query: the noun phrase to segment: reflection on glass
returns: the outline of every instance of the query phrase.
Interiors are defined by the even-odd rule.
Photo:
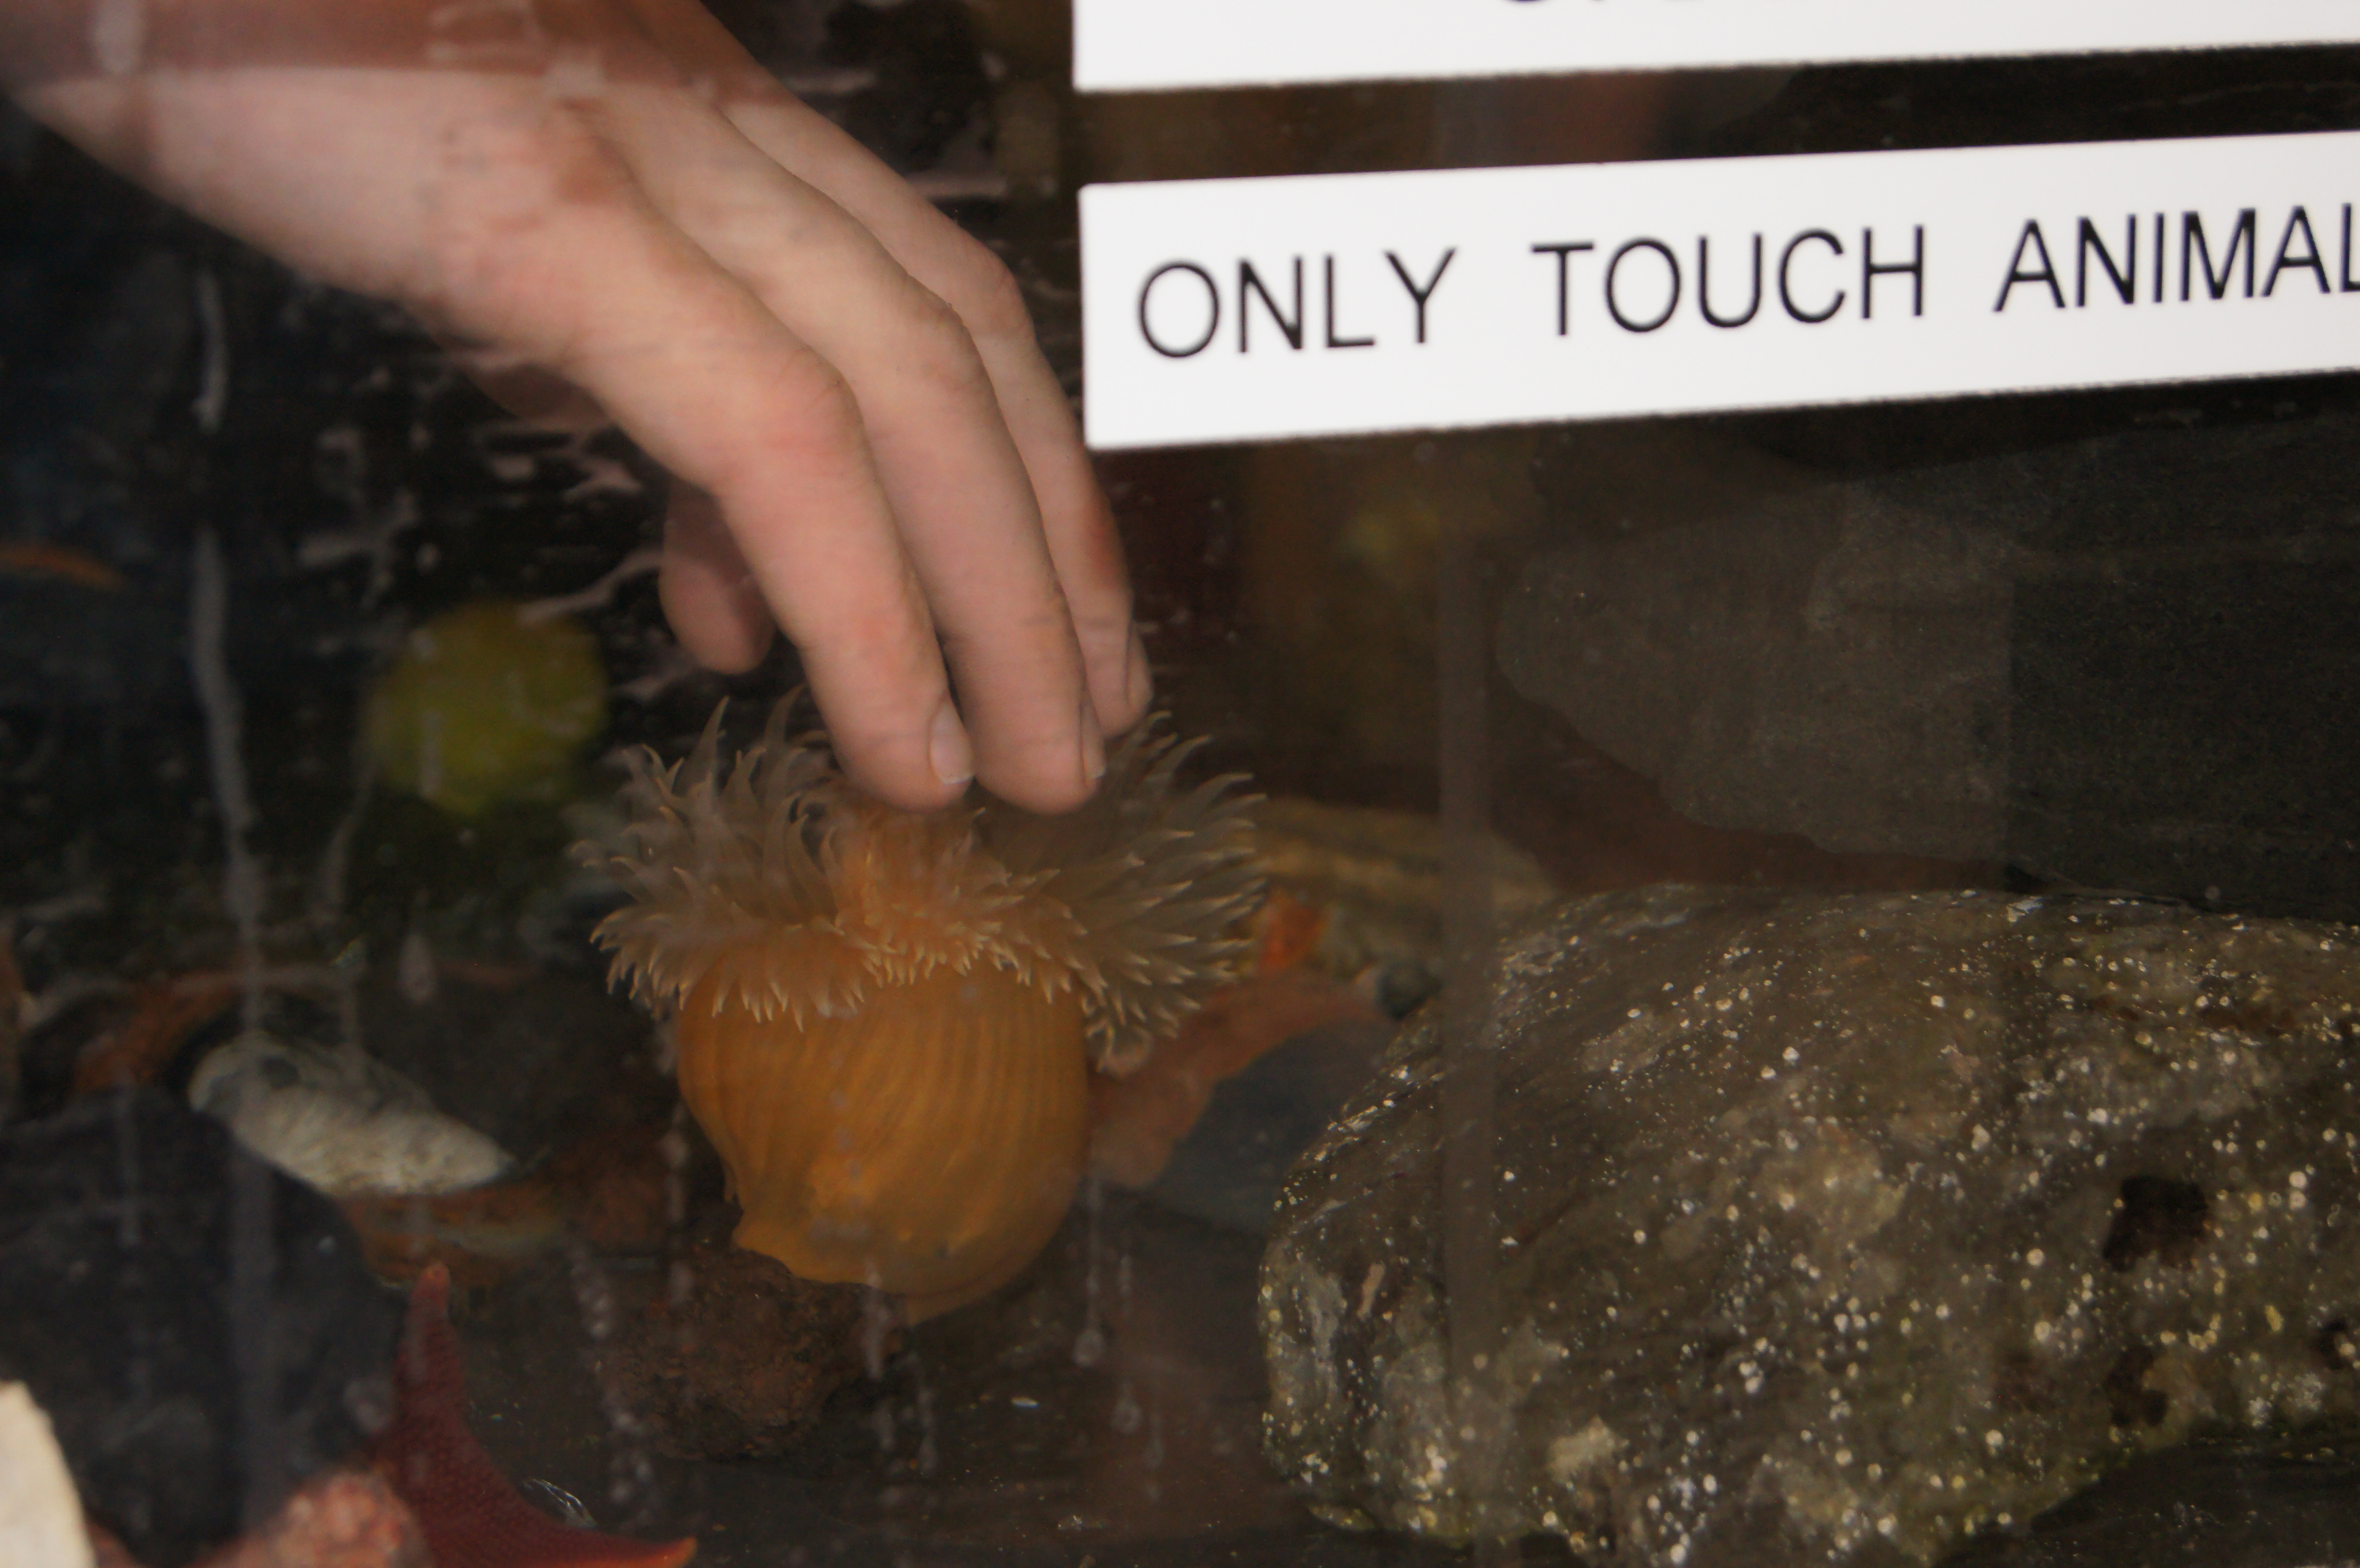
[[[2352,385],[2340,376],[1088,458],[1068,411],[1079,365],[1073,194],[1083,181],[2342,128],[2355,123],[2349,51],[2322,49],[1075,98],[1058,7],[938,4],[222,9],[10,4],[0,47],[20,110],[0,127],[0,1559],[178,1567],[244,1541],[290,1562],[1038,1562],[1440,1563],[1458,1552],[1709,1564],[2116,1557],[2320,1562],[2347,1537],[2354,1353],[2353,852]],[[834,750],[761,720],[807,688]]]

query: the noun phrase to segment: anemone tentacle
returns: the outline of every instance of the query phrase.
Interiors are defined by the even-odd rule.
[[[650,1006],[677,1009],[705,981],[715,1007],[741,1007],[759,1019],[847,1016],[879,986],[912,984],[939,971],[1000,970],[1048,997],[1078,993],[1092,1061],[1104,1072],[1131,1071],[1238,966],[1247,949],[1241,920],[1261,898],[1241,775],[1183,786],[1179,771],[1203,743],[1177,741],[1158,716],[1114,746],[1099,792],[1071,815],[1043,818],[978,792],[973,803],[925,817],[896,812],[866,799],[842,777],[822,732],[791,733],[792,697],[770,713],[759,740],[724,767],[719,708],[685,759],[667,765],[647,749],[631,754],[621,798],[629,821],[606,842],[577,847],[584,861],[610,874],[634,900],[601,921],[594,939],[611,953],[611,977]]]

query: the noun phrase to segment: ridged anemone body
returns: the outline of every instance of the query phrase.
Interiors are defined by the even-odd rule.
[[[1089,1073],[1129,1073],[1232,972],[1244,949],[1240,924],[1260,896],[1249,826],[1234,777],[1183,788],[1175,776],[1191,749],[1150,724],[1114,747],[1099,793],[1074,814],[1043,818],[980,794],[936,814],[910,814],[873,801],[844,780],[820,732],[791,735],[782,703],[759,741],[723,769],[718,713],[694,752],[678,765],[637,753],[623,799],[629,821],[611,842],[582,849],[635,895],[595,933],[636,996],[674,1016],[679,1080],[685,1101],[720,1153],[743,1214],[735,1239],[812,1279],[867,1282],[903,1296],[913,1321],[978,1298],[1020,1272],[1057,1230],[1087,1158]]]

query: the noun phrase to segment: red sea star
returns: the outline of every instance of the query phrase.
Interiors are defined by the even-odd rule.
[[[694,1539],[654,1543],[564,1526],[536,1508],[517,1493],[469,1431],[464,1421],[460,1346],[447,1316],[449,1270],[438,1262],[422,1272],[414,1288],[396,1371],[397,1415],[375,1446],[377,1468],[420,1519],[437,1568],[682,1568],[695,1553]]]

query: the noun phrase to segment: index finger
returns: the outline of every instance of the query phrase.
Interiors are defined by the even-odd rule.
[[[953,309],[973,340],[1034,494],[1052,561],[1083,657],[1094,712],[1106,734],[1120,733],[1145,715],[1153,684],[1132,618],[1131,588],[1114,519],[1087,457],[1070,405],[1039,347],[1018,287],[1000,261],[842,130],[785,92],[696,0],[628,0],[634,12],[682,69],[714,84],[716,106],[748,141],[859,221],[907,273]]]
[[[903,271],[869,231],[686,94],[616,91],[601,103],[598,118],[649,201],[842,376],[857,406],[879,481],[957,679],[981,778],[1006,799],[1041,811],[1068,809],[1088,796],[1104,763],[1099,727],[1085,689],[1083,663],[1032,486],[978,352],[958,317]],[[738,516],[739,544],[750,553],[765,547]]]
[[[898,806],[928,811],[956,798],[972,771],[971,749],[950,695],[932,618],[877,474],[857,401],[838,373],[721,267],[637,198],[624,169],[585,179],[582,163],[612,164],[615,155],[586,131],[544,127],[514,159],[522,181],[550,184],[523,222],[491,222],[493,201],[454,201],[453,220],[477,237],[445,249],[435,310],[462,328],[522,350],[585,388],[667,469],[714,496],[762,594],[798,648],[841,762],[858,784]]]

